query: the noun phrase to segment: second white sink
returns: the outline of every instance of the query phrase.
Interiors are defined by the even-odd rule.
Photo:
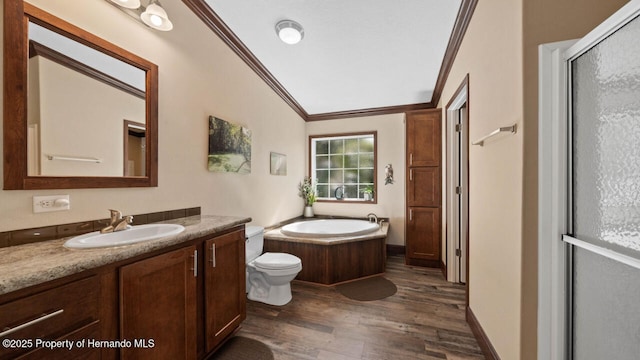
[[[76,249],[103,248],[127,245],[161,238],[174,235],[181,233],[185,229],[182,225],[174,224],[147,224],[130,227],[126,230],[103,234],[98,231],[89,233],[72,238],[64,243],[64,247]]]

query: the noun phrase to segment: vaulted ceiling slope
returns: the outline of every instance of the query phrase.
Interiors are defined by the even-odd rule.
[[[251,1],[223,0],[182,0],[185,4],[233,50],[306,121],[386,114],[435,107],[475,7],[478,0],[326,0],[320,1],[298,0],[273,0]],[[283,43],[276,35],[275,24],[282,20],[294,20],[304,27],[304,39],[294,46]]]

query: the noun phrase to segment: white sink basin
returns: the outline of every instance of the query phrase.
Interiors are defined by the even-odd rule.
[[[178,234],[185,229],[182,225],[172,224],[148,224],[142,225],[134,226],[122,231],[101,234],[99,231],[89,233],[75,237],[65,242],[64,246],[68,248],[80,249],[97,248],[111,247],[127,245],[161,238]]]

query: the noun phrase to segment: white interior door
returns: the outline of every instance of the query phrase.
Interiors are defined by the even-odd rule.
[[[447,263],[448,281],[466,284],[467,264],[468,193],[468,121],[467,90],[465,85],[447,108],[447,192],[446,196],[447,200]]]
[[[457,223],[457,241],[456,258],[457,282],[462,283],[466,283],[467,250],[468,202],[468,190],[467,177],[468,167],[468,140],[467,132],[468,128],[468,109],[466,103],[457,111],[458,119],[457,145],[458,149],[457,154],[457,189],[456,193],[457,197],[456,201]]]

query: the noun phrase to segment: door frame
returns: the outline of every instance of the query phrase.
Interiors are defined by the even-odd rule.
[[[571,247],[582,244],[563,242],[563,235],[568,234],[570,217],[569,140],[568,129],[571,109],[567,105],[570,99],[569,86],[569,62],[585,52],[640,14],[640,0],[632,0],[581,39],[540,45],[539,50],[539,77],[538,184],[538,358],[554,360],[570,359],[572,339],[571,334],[571,314],[568,307],[571,301],[570,285],[571,281]],[[593,248],[588,250],[599,251]]]
[[[469,208],[468,204],[469,194],[468,183],[469,185],[469,142],[468,135],[469,131],[468,127],[469,121],[469,74],[467,74],[453,95],[446,107],[446,131],[446,150],[445,182],[446,193],[444,206],[446,210],[446,227],[445,232],[446,246],[445,244],[446,253],[445,257],[447,262],[447,280],[451,282],[459,282],[459,277],[457,271],[457,266],[456,251],[457,245],[454,239],[458,221],[462,221],[466,223],[464,236],[466,241],[464,242],[466,246],[462,250],[465,263],[465,275],[467,287],[467,306],[468,304],[469,276],[469,234],[468,230],[469,218]],[[455,193],[457,170],[453,165],[455,164],[453,157],[459,151],[455,149],[456,141],[456,136],[455,125],[459,111],[465,104],[467,109],[466,125],[467,129],[462,133],[466,135],[462,140],[466,142],[465,152],[462,156],[466,163],[460,164],[466,167],[466,180],[467,188],[462,191],[466,196],[467,202],[466,211],[462,214],[462,218],[458,219],[456,212],[455,202],[457,197]]]

